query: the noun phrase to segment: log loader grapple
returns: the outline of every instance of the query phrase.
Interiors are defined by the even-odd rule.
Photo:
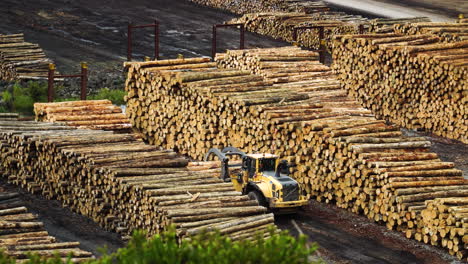
[[[290,165],[284,160],[280,161],[278,156],[271,154],[247,154],[234,147],[227,147],[222,150],[211,148],[205,157],[205,161],[209,160],[211,155],[214,155],[220,159],[221,165],[221,173],[220,178],[227,182],[231,180],[236,190],[248,195],[252,199],[256,199],[260,205],[267,207],[272,211],[279,214],[292,213],[296,212],[298,208],[302,207],[308,203],[307,196],[301,188],[298,182],[288,176]],[[235,164],[229,164],[230,156],[237,156],[240,161]]]

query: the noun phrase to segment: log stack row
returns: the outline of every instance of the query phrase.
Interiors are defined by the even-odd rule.
[[[422,235],[417,236],[416,239],[423,240],[427,243],[436,244],[448,249],[451,254],[455,254],[460,258],[466,257],[467,250],[466,245],[468,242],[468,234],[466,228],[468,224],[468,197],[460,197],[458,198],[438,198],[433,200],[427,201],[425,205],[426,207],[422,212],[422,218],[417,223],[417,229],[422,229]]]
[[[50,257],[59,256],[65,261],[71,254],[71,262],[74,263],[84,262],[93,259],[92,253],[80,249],[80,242],[59,242],[45,230],[43,223],[38,220],[38,216],[29,212],[20,198],[18,193],[7,192],[2,190],[0,193],[0,248],[4,254],[15,258],[17,263],[27,262],[29,253],[38,255],[42,257]]]
[[[46,79],[48,72],[48,66],[51,61],[46,56],[41,48],[36,44],[25,42],[23,34],[15,34],[11,35],[0,35],[0,80],[11,81],[21,79]]]
[[[463,179],[461,171],[454,168],[452,163],[442,162],[437,155],[429,151],[430,143],[425,138],[404,136],[397,127],[375,118],[369,111],[364,109],[341,88],[339,81],[331,71],[318,70],[313,74],[316,63],[299,60],[308,70],[295,67],[286,59],[282,62],[276,57],[270,65],[268,60],[280,53],[283,57],[298,58],[306,52],[295,48],[281,48],[271,56],[267,50],[230,51],[226,54],[217,55],[218,64],[232,69],[220,69],[206,59],[169,60],[125,64],[128,68],[127,91],[127,110],[132,122],[141,132],[146,141],[167,148],[172,148],[200,160],[209,148],[231,146],[237,147],[247,152],[271,152],[297,164],[293,175],[314,198],[359,213],[399,231],[423,235],[423,231],[415,227],[421,217],[420,213],[425,202],[437,198],[466,196],[467,181]],[[273,68],[284,75],[267,77]],[[309,72],[306,74],[297,74],[294,70]],[[259,69],[258,62],[265,63]]]
[[[0,113],[0,121],[17,120],[18,120],[19,116],[19,114],[17,113]]]
[[[34,110],[36,117],[36,121],[56,122],[79,128],[105,130],[110,130],[122,133],[131,131],[131,125],[128,119],[122,111],[120,107],[113,105],[110,100],[88,100],[84,101],[73,101],[50,103],[34,103]]]
[[[468,23],[461,23],[453,22],[455,23],[425,22],[418,23],[396,24],[394,26],[394,32],[397,33],[409,35],[433,34],[440,37],[441,41],[446,42],[468,41]]]
[[[330,75],[330,68],[318,62],[319,55],[317,52],[304,50],[298,47],[288,46],[287,47],[266,49],[229,50],[225,53],[218,53],[215,59],[219,68],[232,68],[236,69],[247,70],[254,74],[261,75],[266,78],[279,83],[279,78],[285,77],[289,78],[300,75],[302,79],[307,75],[317,76],[319,74]]]
[[[468,143],[468,120],[466,88],[468,84],[468,41],[464,41],[452,43],[440,43],[439,37],[432,35],[422,35],[404,36],[397,34],[376,34],[374,35],[349,35],[336,38],[333,55],[334,61],[334,68],[345,89],[365,107],[372,110],[379,118],[383,118],[404,127],[411,128],[421,128],[438,135]]]
[[[259,0],[249,1],[241,0],[243,1],[225,0],[190,0],[190,1],[200,5],[208,6],[213,8],[217,8],[237,14],[242,14],[254,12],[271,12],[275,11],[288,12],[302,12],[311,13],[323,11],[328,11],[329,8],[324,2],[316,0],[311,1],[299,0]]]
[[[407,24],[423,22],[431,22],[431,20],[427,17],[413,17],[411,18],[379,18],[373,19],[369,21],[369,32],[382,33],[393,33],[394,31],[394,26],[396,25],[400,25],[397,27],[401,27],[406,25]]]
[[[234,190],[231,183],[225,183],[219,179],[220,169],[212,163],[189,164],[186,159],[172,151],[146,145],[132,134],[116,134],[112,132],[98,130],[76,129],[58,124],[31,122],[14,122],[2,121],[0,126],[2,170],[10,183],[18,185],[32,193],[39,193],[47,198],[61,201],[63,205],[78,213],[88,217],[108,230],[120,233],[124,238],[136,229],[147,230],[151,236],[174,224],[180,238],[188,237],[201,232],[206,228],[210,230],[218,230],[234,239],[252,239],[258,231],[266,231],[268,227],[274,224],[273,215],[267,213],[266,208],[260,206],[254,201]]]
[[[294,32],[294,28],[306,26],[324,26],[324,38],[326,48],[331,48],[331,42],[332,36],[342,34],[354,34],[359,32],[359,24],[367,23],[367,19],[360,16],[350,15],[340,12],[321,12],[312,14],[300,13],[299,12],[293,13],[289,12],[285,13],[279,12],[269,12],[265,13],[252,13],[246,14],[239,18],[235,18],[227,23],[239,23],[244,24],[246,30],[286,41],[292,43],[296,42],[293,36]],[[298,31],[297,38],[297,43],[303,47],[319,49],[320,43],[317,29],[306,29]]]

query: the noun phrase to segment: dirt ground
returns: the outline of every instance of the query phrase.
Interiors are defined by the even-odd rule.
[[[2,0],[0,7],[0,16],[3,20],[0,24],[0,34],[24,32],[27,40],[39,44],[45,51],[48,56],[56,62],[58,70],[67,73],[72,70],[78,69],[80,61],[88,61],[91,74],[97,71],[109,71],[122,70],[122,62],[126,60],[127,40],[127,25],[130,20],[134,24],[150,24],[156,19],[160,21],[160,52],[161,58],[175,58],[179,54],[189,57],[211,56],[211,43],[212,25],[222,23],[233,18],[235,16],[218,10],[197,6],[187,1],[179,0],[151,0],[121,1],[103,0],[95,1],[77,0],[73,1],[65,0],[32,0],[26,1]],[[153,45],[154,35],[152,29],[136,29],[134,33],[134,57],[140,59],[144,56],[153,56]],[[219,33],[218,51],[228,48],[239,48],[239,35],[238,30],[221,29]],[[283,46],[287,44],[254,34],[246,33],[246,47],[264,47]]]
[[[310,242],[317,242],[319,245],[318,256],[323,259],[326,263],[363,263],[368,264],[401,263],[424,263],[431,264],[454,263],[461,263],[455,257],[451,256],[443,249],[431,246],[412,240],[407,239],[403,234],[398,232],[389,230],[384,225],[379,225],[363,216],[359,216],[347,211],[328,204],[311,201],[306,209],[299,212],[295,217],[285,216],[276,216],[276,222],[281,228],[288,229],[294,236],[299,234],[297,227],[308,237]],[[292,218],[296,222],[297,228],[291,222]]]

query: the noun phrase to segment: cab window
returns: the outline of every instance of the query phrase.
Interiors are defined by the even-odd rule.
[[[253,177],[255,174],[256,166],[255,161],[257,160],[254,160],[248,157],[244,157],[243,159],[243,163],[242,165],[243,169],[247,171],[249,177]]]
[[[249,177],[253,177],[255,175],[256,169],[256,161],[258,160],[253,159],[249,159],[250,161],[249,176]]]
[[[259,167],[259,171],[275,171],[276,160],[272,158],[270,159],[261,159],[260,162]]]

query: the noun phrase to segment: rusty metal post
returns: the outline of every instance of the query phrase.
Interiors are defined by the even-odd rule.
[[[88,66],[86,62],[82,62],[81,65],[81,95],[80,99],[82,100],[86,100],[87,92],[88,71]]]
[[[131,61],[132,59],[132,24],[130,21],[128,25],[127,36],[127,61]]]
[[[213,25],[212,34],[212,60],[214,61],[216,53],[217,45],[217,37],[216,32],[217,34],[216,29],[216,25]]]
[[[52,102],[54,98],[54,79],[55,65],[51,63],[49,64],[48,75],[48,91],[47,95],[48,99],[48,102]]]
[[[240,26],[240,49],[244,49],[245,45],[244,46],[245,38],[245,29],[243,24],[241,25]]]
[[[154,22],[155,24],[154,33],[155,37],[154,41],[155,41],[154,59],[157,60],[159,59],[159,36],[160,32],[159,25],[159,21],[155,20]]]
[[[322,26],[320,27],[319,28],[319,43],[320,41],[319,48],[319,61],[320,63],[324,63],[325,59],[325,46],[324,31],[324,27]]]
[[[361,24],[359,26],[359,34],[364,34],[364,26],[365,25]]]
[[[325,27],[321,26],[319,28],[319,40],[322,41],[320,40],[324,39],[324,28]]]

